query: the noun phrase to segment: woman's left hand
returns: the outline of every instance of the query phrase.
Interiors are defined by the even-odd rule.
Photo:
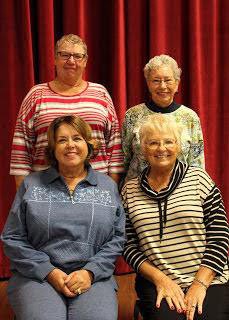
[[[80,294],[86,292],[91,286],[92,281],[93,279],[93,275],[90,271],[86,270],[79,270],[71,273],[67,276],[65,280],[65,284],[71,292],[75,293],[76,294]]]
[[[206,289],[200,284],[194,281],[188,290],[185,296],[186,310],[186,319],[189,320],[193,320],[194,318],[194,316],[196,309],[199,314],[202,314],[203,301],[204,301],[206,294]]]

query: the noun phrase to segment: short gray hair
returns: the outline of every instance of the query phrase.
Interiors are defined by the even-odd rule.
[[[144,70],[144,75],[146,79],[148,79],[151,71],[157,69],[161,66],[164,65],[168,66],[172,69],[174,76],[175,80],[179,81],[180,80],[181,72],[182,72],[181,68],[179,68],[177,63],[176,60],[169,56],[170,55],[160,54],[162,55],[155,56],[149,60],[149,62],[145,65]]]
[[[181,135],[183,127],[175,121],[174,117],[172,115],[166,114],[156,113],[146,117],[143,122],[139,129],[139,136],[141,144],[142,144],[144,138],[148,133],[152,131],[155,132],[160,132],[165,129],[167,129],[173,133],[179,147],[180,149],[181,147]]]
[[[62,44],[66,43],[70,43],[74,45],[77,44],[82,46],[84,50],[84,53],[87,57],[87,46],[84,40],[77,35],[73,34],[63,35],[56,43],[55,48],[55,55],[57,55],[58,50],[59,52],[59,48]]]

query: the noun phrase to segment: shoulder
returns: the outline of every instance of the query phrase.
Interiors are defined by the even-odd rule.
[[[142,119],[148,115],[149,114],[148,109],[145,104],[146,103],[142,103],[129,108],[126,112],[124,121],[124,125],[128,126],[128,128],[135,126],[139,121],[142,122]]]
[[[89,82],[88,83],[87,94],[91,96],[93,96],[94,99],[100,99],[100,100],[105,102],[105,106],[113,106],[113,103],[110,95],[107,89],[102,85],[97,83]],[[104,104],[103,102],[102,104]]]
[[[47,185],[52,177],[53,177],[53,173],[52,168],[49,168],[41,171],[35,172],[30,173],[29,175],[25,177],[24,182],[23,180],[25,188],[27,188],[33,185]]]
[[[28,94],[32,94],[37,92],[41,92],[41,91],[49,89],[48,83],[40,83],[42,84],[37,84],[32,87],[29,91]]]
[[[133,178],[127,181],[124,185],[121,192],[123,194],[130,192],[133,193],[137,190],[138,190],[140,186],[139,181],[139,177],[134,177],[136,178]]]
[[[198,184],[204,185],[209,189],[211,189],[215,184],[214,182],[209,175],[204,169],[198,167],[190,166],[189,167],[187,171],[186,177],[190,180],[197,179],[195,180],[199,183]]]
[[[90,175],[94,181],[96,181],[97,186],[103,188],[109,188],[113,190],[118,188],[116,183],[111,177],[104,173],[98,171],[91,168],[90,169]]]
[[[141,103],[141,104],[136,105],[129,108],[126,112],[126,116],[128,116],[141,113],[146,107],[145,103]]]
[[[29,90],[24,99],[24,101],[30,99],[35,99],[41,96],[45,92],[49,91],[50,93],[50,90],[48,84],[49,83],[40,83],[42,84],[37,84],[35,85]]]
[[[181,105],[180,108],[177,109],[176,113],[183,116],[187,118],[195,119],[199,119],[199,117],[195,111],[190,108],[183,105]]]
[[[88,86],[87,90],[91,90],[102,94],[105,95],[103,94],[108,94],[108,90],[103,85],[98,83],[88,82]]]

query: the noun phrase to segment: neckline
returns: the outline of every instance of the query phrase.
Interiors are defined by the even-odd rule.
[[[150,100],[145,103],[147,107],[148,108],[152,111],[159,113],[170,113],[176,111],[179,107],[180,109],[181,104],[179,104],[174,101],[167,107],[161,107],[155,104],[153,100]]]
[[[70,95],[66,95],[62,93],[59,93],[51,88],[50,83],[52,81],[48,82],[47,83],[47,87],[48,85],[49,90],[56,94],[56,95],[64,97],[74,97],[79,96],[85,92],[88,88],[89,86],[89,82],[85,80],[86,84],[86,87],[80,92],[76,94]]]

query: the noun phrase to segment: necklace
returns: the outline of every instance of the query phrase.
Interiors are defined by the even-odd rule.
[[[64,179],[70,193],[72,195],[74,191],[77,184],[86,177],[87,171],[85,167],[82,172],[81,172],[76,176],[64,175],[63,173],[61,174]]]

